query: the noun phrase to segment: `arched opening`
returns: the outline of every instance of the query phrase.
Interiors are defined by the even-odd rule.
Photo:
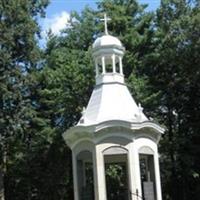
[[[120,73],[120,63],[119,56],[116,56],[116,73]]]
[[[77,156],[77,170],[78,184],[79,200],[93,200],[94,198],[94,188],[93,169],[93,164],[92,153],[88,151],[82,151],[84,152],[80,152]]]
[[[141,183],[142,191],[142,195],[145,200],[155,200],[157,199],[156,194],[156,190],[155,173],[154,158],[154,154],[151,148],[147,147],[142,147],[139,151],[140,172]]]
[[[101,58],[97,57],[95,61],[96,69],[96,76],[100,75],[101,73],[102,75],[103,70]]]
[[[129,189],[128,168],[128,154],[127,150],[118,146],[117,146],[106,149],[103,153],[104,155],[105,176],[106,182],[107,200],[128,200],[129,198]]]
[[[113,73],[113,68],[112,57],[110,56],[106,56],[105,59],[105,63],[106,73]]]

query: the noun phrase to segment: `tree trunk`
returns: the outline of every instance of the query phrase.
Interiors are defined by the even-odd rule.
[[[2,150],[3,148],[3,154],[2,165],[0,167],[0,200],[4,200],[6,199],[5,190],[5,175],[7,171],[7,148],[5,144],[4,143]]]
[[[4,170],[0,169],[0,200],[5,200],[4,193],[4,186],[3,175],[3,171]]]

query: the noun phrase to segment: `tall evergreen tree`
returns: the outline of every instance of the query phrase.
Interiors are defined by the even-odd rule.
[[[183,0],[179,1],[173,0],[163,0],[160,7],[157,12],[155,23],[154,47],[151,54],[146,55],[146,62],[144,62],[144,73],[147,74],[153,93],[158,94],[153,102],[157,109],[152,111],[157,118],[166,126],[166,131],[161,144],[162,175],[164,199],[171,199],[175,200],[182,199],[199,199],[199,170],[197,166],[199,162],[199,123],[197,119],[199,116],[199,84],[197,80],[199,79],[199,58],[198,54],[200,46],[199,45],[199,28],[200,24],[199,17],[200,11],[197,3]]]
[[[0,60],[0,134],[0,169],[2,176],[0,192],[3,199],[30,199],[30,184],[24,182],[23,178],[21,169],[24,162],[23,160],[24,154],[27,150],[28,140],[29,137],[26,131],[29,121],[27,117],[28,113],[32,112],[30,105],[27,98],[29,94],[26,82],[26,76],[30,71],[36,67],[40,56],[36,38],[39,33],[39,27],[37,21],[38,15],[44,16],[44,9],[47,4],[46,0],[41,1],[23,0],[9,0],[11,1],[1,0],[0,3]],[[21,192],[20,197],[16,196],[11,196],[14,190],[20,187],[21,189],[18,194]]]

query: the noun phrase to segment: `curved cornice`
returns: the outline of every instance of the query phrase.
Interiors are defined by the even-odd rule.
[[[130,122],[126,121],[118,120],[112,120],[108,121],[102,122],[101,123],[88,126],[80,125],[80,124],[67,130],[68,131],[64,132],[63,137],[69,146],[73,146],[74,142],[81,139],[82,138],[92,139],[92,141],[95,137],[97,138],[101,136],[101,133],[115,132],[117,130],[121,132],[125,132],[131,134],[131,133],[135,134],[136,138],[149,136],[150,137],[158,142],[160,138],[161,134],[163,134],[165,130],[161,126],[154,122],[150,121],[146,121],[139,123]]]

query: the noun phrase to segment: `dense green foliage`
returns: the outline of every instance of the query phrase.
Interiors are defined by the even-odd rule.
[[[31,138],[33,137],[34,127],[32,127],[31,123],[34,119],[35,112],[34,103],[31,98],[31,94],[28,77],[31,75],[32,71],[37,70],[37,64],[40,59],[40,50],[37,44],[37,39],[39,36],[39,28],[37,22],[37,16],[44,16],[44,8],[48,5],[46,1],[14,0],[7,1],[5,0],[0,0],[0,31],[1,35],[0,40],[0,135],[0,172],[1,176],[0,193],[0,197],[5,195],[5,199],[30,199],[32,195],[31,189],[32,185],[30,181],[30,151],[34,151],[31,147]]]
[[[126,53],[123,61],[125,76],[129,88],[137,102],[141,102],[148,117],[152,117],[166,127],[166,132],[162,139],[160,144],[163,199],[168,200],[198,200],[200,196],[200,122],[200,59],[199,55],[200,49],[200,9],[199,1],[173,0],[162,0],[160,8],[154,12],[146,12],[146,5],[140,5],[134,0],[104,0],[99,3],[96,11],[86,7],[81,14],[71,12],[71,26],[65,29],[60,36],[49,35],[47,46],[43,53],[38,47],[37,40],[40,32],[37,20],[39,15],[44,16],[44,9],[47,5],[47,1],[21,0],[0,1],[0,141],[0,189],[6,200],[56,200],[73,199],[71,153],[62,138],[62,133],[78,121],[82,110],[87,105],[94,83],[94,66],[91,56],[91,47],[94,40],[103,30],[103,26],[99,21],[105,11],[112,20],[108,24],[110,33],[120,38],[126,49]]]
[[[151,54],[147,55],[145,64],[144,73],[148,76],[150,84],[154,92],[159,92],[156,104],[157,110],[152,110],[167,128],[166,134],[164,136],[161,145],[161,151],[162,155],[161,159],[163,166],[161,166],[162,172],[165,198],[170,195],[174,199],[198,199],[200,196],[199,162],[200,128],[199,120],[200,116],[200,98],[199,94],[200,88],[199,82],[200,76],[199,54],[200,50],[200,9],[198,6],[194,7],[185,1],[177,1],[163,1],[160,8],[157,12],[155,21],[157,29],[154,38],[154,48]]]

